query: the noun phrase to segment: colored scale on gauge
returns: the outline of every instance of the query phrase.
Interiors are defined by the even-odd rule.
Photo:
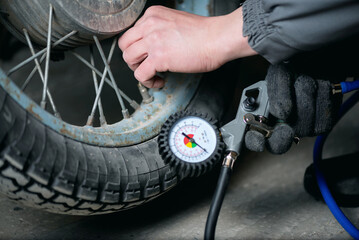
[[[184,144],[189,148],[193,148],[197,146],[195,143],[190,142],[190,141],[186,136],[184,139]],[[192,138],[195,136],[192,134],[188,134],[188,137]]]

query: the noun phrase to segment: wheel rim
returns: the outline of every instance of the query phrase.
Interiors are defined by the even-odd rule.
[[[56,43],[51,43],[48,37],[48,44],[46,48],[39,52],[35,53],[30,39],[24,29],[24,34],[27,40],[28,46],[32,55],[23,66],[18,65],[7,73],[0,69],[0,86],[19,104],[36,118],[50,128],[70,138],[83,142],[100,146],[106,146],[111,147],[133,145],[147,140],[157,135],[164,121],[172,114],[177,111],[184,109],[188,104],[195,93],[200,81],[200,75],[196,74],[180,74],[170,73],[165,75],[166,85],[162,90],[148,90],[141,85],[138,87],[142,97],[142,103],[138,104],[119,89],[112,73],[111,66],[107,66],[107,60],[111,59],[113,54],[116,39],[114,39],[109,55],[106,57],[101,45],[96,36],[94,35],[95,45],[103,61],[104,69],[99,69],[94,65],[92,50],[90,50],[90,60],[86,59],[73,50],[69,52],[87,66],[92,73],[94,79],[92,79],[96,95],[90,115],[85,126],[77,126],[68,123],[62,120],[53,101],[48,87],[49,75],[51,49]],[[116,94],[123,115],[123,119],[113,124],[107,124],[103,112],[101,105],[101,91],[104,85],[111,85]],[[22,88],[26,88],[32,77],[30,76],[37,72],[40,75],[43,85],[41,102],[39,104],[22,92]],[[176,3],[176,8],[202,15],[210,15],[208,8],[202,7],[209,3],[209,1],[196,1],[181,1],[181,5]],[[29,62],[35,62],[35,66],[29,76],[23,83],[21,88],[12,81],[10,75],[20,69]],[[93,119],[96,111],[100,117],[101,127],[96,127],[92,126]],[[46,103],[50,103],[52,114],[46,111]],[[50,6],[49,23],[52,21],[52,8]],[[127,106],[134,108],[134,112],[130,115]],[[75,30],[62,38],[76,34]],[[51,24],[49,24],[48,34],[51,37]],[[40,70],[42,61],[45,61],[44,69]],[[100,76],[100,79],[96,79],[96,75]]]

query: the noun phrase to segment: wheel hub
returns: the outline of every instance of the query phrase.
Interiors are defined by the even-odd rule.
[[[53,43],[62,36],[66,35],[69,31],[76,30],[78,34],[65,41],[61,44],[57,46],[57,49],[67,49],[91,43],[94,35],[98,36],[99,39],[104,39],[117,34],[128,27],[138,18],[144,7],[146,0],[93,0],[89,1],[75,0],[50,0],[46,1],[40,0],[0,0],[0,11],[7,14],[1,14],[0,21],[13,33],[21,40],[25,42],[22,31],[24,28],[28,30],[30,36],[37,45],[46,46],[48,22],[49,5],[52,4],[54,11],[54,24],[52,36]]]

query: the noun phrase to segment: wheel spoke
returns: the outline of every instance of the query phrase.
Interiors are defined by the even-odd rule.
[[[107,68],[105,68],[104,73],[103,71],[102,77],[100,81],[100,86],[99,84],[98,91],[97,90],[96,95],[94,103],[90,114],[87,121],[86,125],[91,126],[93,125],[93,119],[95,114],[96,108],[96,107],[98,104],[99,98],[100,100],[100,95],[102,91],[105,80],[107,73]]]
[[[100,85],[98,88],[98,91],[96,92],[96,96],[91,113],[88,118],[87,122],[86,126],[87,125],[91,126],[93,124],[93,120],[96,109],[96,105],[97,106],[100,99],[100,97],[106,77],[108,70],[109,69],[105,68],[101,78]],[[73,53],[73,54],[89,67],[91,68],[94,73],[96,69],[98,71],[93,65],[93,64],[88,63],[84,58],[74,52]],[[115,44],[113,43],[117,42],[114,40],[110,50],[109,55],[107,61],[110,62],[111,62],[113,55],[114,50],[115,48]]]
[[[121,94],[120,94],[116,83],[109,65],[109,63],[106,59],[105,55],[98,39],[97,36],[92,37],[94,38],[96,44],[102,59],[106,69],[108,73],[116,94],[120,104],[122,110],[122,114],[124,118],[128,118],[130,117],[128,109],[125,107]],[[116,43],[116,37],[114,40],[114,43]]]
[[[17,65],[8,71],[7,74],[9,76],[15,72],[41,55],[43,55],[40,60],[40,64],[43,61],[46,56],[46,54],[47,48],[44,48],[44,49],[36,53],[35,55],[30,57]],[[57,41],[52,45],[52,49],[53,48],[60,44],[69,38],[77,33],[77,31],[73,31],[71,32]],[[32,70],[35,71],[36,71],[36,67]]]
[[[49,65],[51,50],[51,44],[52,28],[53,12],[53,8],[51,3],[49,6],[49,16],[48,27],[47,46],[46,56],[45,69],[45,74],[43,86],[43,91],[41,103],[41,106],[44,110],[46,107],[46,92],[48,83],[49,69]]]
[[[101,126],[103,126],[107,124],[104,114],[101,99],[101,97],[99,97],[98,104],[99,113],[100,117],[99,116]],[[92,73],[96,95],[99,93],[98,85],[98,81],[96,73],[93,69],[92,72]],[[93,52],[93,47],[91,44],[90,49],[90,57],[91,63],[95,68],[95,64]],[[110,57],[109,55],[109,58],[112,58],[112,56]],[[91,121],[92,123],[92,120]]]
[[[23,62],[19,64],[8,72],[8,76],[11,71],[12,73],[16,71],[26,64],[32,61],[33,60],[42,54],[41,58],[40,59],[40,66],[44,60],[46,56],[46,48],[37,53],[33,56],[27,59]],[[28,77],[25,81],[21,88],[22,91],[24,91],[30,81],[36,72],[37,70],[36,65],[31,72]],[[51,46],[54,47],[60,44],[64,41],[66,40],[77,33],[77,31],[73,31],[71,32],[57,41]],[[24,62],[25,64],[23,64]],[[21,64],[22,66],[20,66]]]
[[[94,71],[98,76],[102,78],[103,77],[103,73],[102,75],[101,72],[92,65],[85,59],[77,53],[73,51],[70,51],[71,53],[85,65]],[[118,88],[117,88],[122,97],[127,101],[134,110],[138,109],[141,106],[134,100],[133,100],[129,97],[122,91]],[[114,89],[116,89],[108,78],[105,78],[105,82],[111,87]]]
[[[49,99],[51,105],[55,116],[59,118],[60,118],[60,115],[58,111],[57,110],[55,105],[51,94],[49,90],[50,89],[46,89],[47,95]],[[26,29],[23,29],[24,34],[29,47],[30,51],[32,55],[35,55],[35,51],[34,49],[28,33]],[[40,64],[37,58],[34,59],[36,67],[36,68],[38,72],[43,83],[44,83],[45,79],[44,78],[43,72],[42,72]]]

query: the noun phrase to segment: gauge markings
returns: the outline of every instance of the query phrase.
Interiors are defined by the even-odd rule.
[[[212,168],[216,162],[220,160],[224,145],[221,140],[215,121],[202,114],[190,112],[186,110],[173,114],[164,124],[158,138],[159,148],[159,152],[166,163],[176,166],[177,171],[181,171],[184,170],[187,176],[197,176],[201,175],[206,171]]]
[[[179,120],[174,125],[170,131],[169,138],[169,143],[171,151],[179,158],[183,160],[188,162],[195,163],[200,162],[210,157],[213,152],[216,148],[217,141],[216,134],[212,126],[204,120],[198,117],[190,116]]]

